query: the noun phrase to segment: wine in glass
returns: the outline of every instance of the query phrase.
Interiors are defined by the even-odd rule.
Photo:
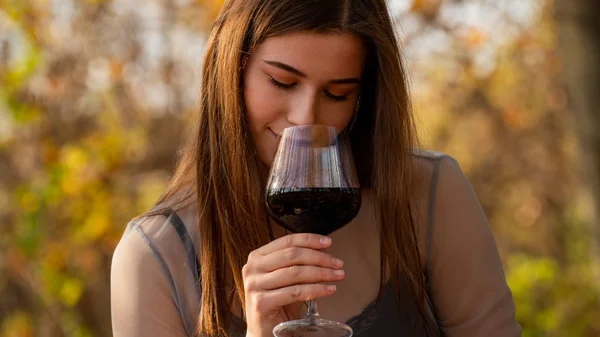
[[[361,192],[353,160],[349,141],[344,133],[340,134],[335,127],[320,125],[303,125],[286,128],[280,135],[278,148],[271,167],[266,192],[266,201],[268,213],[277,223],[291,232],[327,235],[339,229],[348,223],[358,214],[361,203]],[[307,314],[303,319],[280,323],[273,330],[275,337],[309,336],[352,337],[352,330],[348,325],[320,318],[315,301],[310,300]]]

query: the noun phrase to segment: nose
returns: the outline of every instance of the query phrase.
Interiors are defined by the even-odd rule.
[[[292,103],[288,110],[287,118],[290,123],[296,125],[308,125],[315,124],[317,119],[318,106],[318,102],[315,96],[316,95],[306,94],[299,97],[291,102]]]

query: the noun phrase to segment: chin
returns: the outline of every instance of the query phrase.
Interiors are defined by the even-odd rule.
[[[265,148],[261,149],[255,149],[257,150],[257,154],[259,158],[261,163],[268,169],[271,167],[275,153],[276,153],[276,144],[271,145],[269,144],[265,150]]]
[[[261,155],[260,158],[261,162],[266,168],[270,168],[272,164],[272,158],[266,155]]]

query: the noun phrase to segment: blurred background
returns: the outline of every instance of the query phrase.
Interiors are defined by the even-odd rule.
[[[196,108],[204,41],[222,0],[0,0],[0,337],[110,336],[109,270],[112,252],[128,220],[151,207],[168,181],[181,140],[182,129]],[[467,174],[493,227],[517,306],[517,316],[523,328],[523,336],[600,336],[599,200],[600,148],[600,93],[600,13],[597,0],[396,0],[389,2],[405,50],[423,147],[453,154]]]

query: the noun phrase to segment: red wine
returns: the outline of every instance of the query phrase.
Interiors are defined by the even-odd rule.
[[[361,203],[361,193],[359,188],[287,188],[267,191],[267,208],[275,221],[288,230],[298,233],[313,233],[323,235],[327,235],[339,229],[351,221],[358,213]]]

